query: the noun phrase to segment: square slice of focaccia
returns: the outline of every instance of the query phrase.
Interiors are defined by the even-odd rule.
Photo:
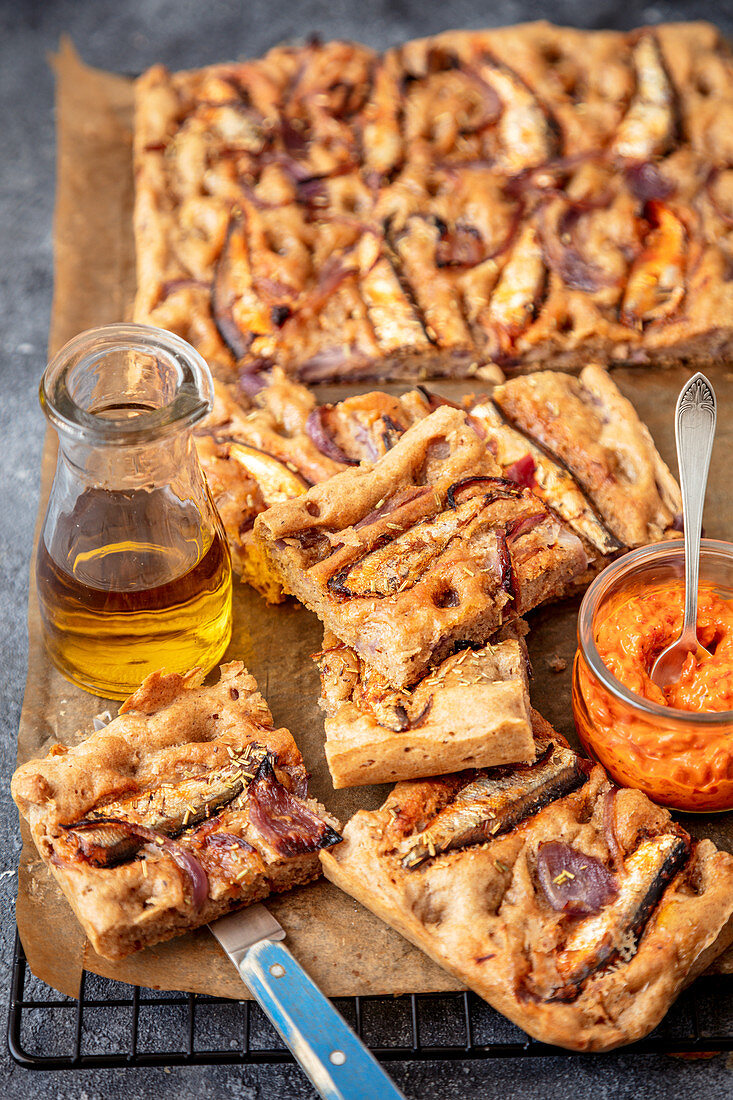
[[[197,669],[185,675],[153,673],[123,705],[116,719],[72,748],[55,745],[44,759],[30,761],[17,769],[12,781],[12,796],[29,825],[38,851],[67,898],[96,952],[113,960],[206,923],[234,909],[319,877],[318,849],[339,841],[338,822],[307,795],[307,775],[299,750],[287,729],[277,729],[253,678],[239,661],[222,666],[219,682],[206,688]]]
[[[657,450],[648,428],[638,416],[632,404],[620,392],[607,372],[597,365],[590,365],[576,378],[554,372],[542,372],[511,380],[496,387],[493,394],[494,402],[512,425],[529,435],[558,459],[572,475],[603,518],[607,527],[623,546],[634,547],[669,537],[670,529],[681,526],[682,505],[679,487]]]
[[[466,396],[460,406],[424,386],[396,397],[378,391],[315,407],[311,418],[318,423],[323,446],[335,445],[345,460],[374,460],[389,451],[409,427],[442,405],[464,408],[506,478],[532,490],[581,538],[590,560],[601,567],[622,550],[676,536],[681,526],[681,498],[678,485],[660,455],[648,429],[631,402],[623,396],[610,374],[597,364],[589,364],[577,378],[557,372],[537,372],[498,383],[490,394]]]
[[[419,778],[471,767],[483,767],[533,759],[535,750],[530,719],[527,652],[519,632],[511,629],[512,635],[476,648],[465,648],[448,657],[408,691],[397,690],[359,659],[357,653],[326,632],[322,651],[314,656],[321,674],[321,706],[325,713],[325,754],[335,788]]]
[[[263,58],[174,73],[157,64],[137,81],[134,146],[137,284],[134,318],[178,333],[195,344],[220,377],[253,373],[276,362],[304,381],[480,376],[488,363],[514,369],[549,367],[577,370],[590,360],[650,363],[726,361],[733,347],[733,282],[729,279],[733,230],[733,69],[729,47],[718,30],[707,23],[662,24],[624,32],[576,30],[541,22],[490,30],[450,31],[378,53],[354,42],[311,40],[303,45],[275,47]]]
[[[586,567],[587,559],[580,540],[530,491],[507,480],[462,410],[443,406],[408,430],[388,453],[376,462],[345,471],[297,498],[274,506],[257,518],[254,528],[288,591],[318,615],[329,630],[396,687],[409,686],[452,652],[457,642],[485,642],[506,622],[556,595]]]
[[[607,1050],[644,1037],[659,1023],[677,995],[733,939],[733,857],[707,840],[695,842],[641,792],[615,788],[602,769],[577,756],[535,711],[536,761],[531,765],[474,771],[397,784],[379,811],[358,811],[346,825],[341,846],[320,856],[327,876],[536,1039],[576,1050]]]

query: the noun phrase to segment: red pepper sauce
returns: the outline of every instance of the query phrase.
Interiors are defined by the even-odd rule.
[[[733,599],[726,598],[711,585],[700,585],[698,612],[698,639],[713,655],[700,660],[688,655],[680,680],[662,692],[650,679],[651,670],[657,655],[680,635],[683,616],[683,597],[681,581],[670,581],[618,594],[599,607],[593,625],[596,647],[604,664],[623,685],[637,696],[669,708],[669,719],[645,713],[603,687],[581,654],[577,654],[573,690],[573,704],[577,730],[582,741],[618,783],[640,789],[658,802],[683,810],[709,811],[733,808],[733,724],[721,718],[720,723],[695,721],[695,714],[733,711]]]
[[[688,711],[724,711],[733,709],[733,602],[724,598],[711,586],[700,586],[698,599],[698,639],[705,648],[712,652],[712,657],[698,661],[693,653],[687,657],[680,680],[662,691],[651,679],[651,670],[658,655],[681,634],[683,619],[683,596],[678,582],[668,582],[630,595],[599,610],[595,625],[595,641],[600,656],[606,666],[630,691],[654,702]]]

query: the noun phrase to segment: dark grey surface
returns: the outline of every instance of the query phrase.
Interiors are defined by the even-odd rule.
[[[492,4],[455,0],[450,6],[429,0],[333,0],[221,2],[202,0],[33,0],[1,0],[0,7],[0,377],[2,381],[0,476],[0,656],[4,677],[0,715],[0,989],[6,1006],[14,924],[15,871],[19,850],[17,819],[8,791],[25,676],[27,576],[37,498],[43,421],[36,403],[36,385],[44,364],[52,289],[52,222],[54,179],[53,82],[45,57],[67,31],[86,61],[111,70],[136,73],[159,59],[173,67],[186,67],[246,54],[257,55],[281,40],[317,31],[324,37],[355,37],[377,48],[447,28],[497,25],[551,15],[555,21],[592,27],[623,26],[703,15],[733,34],[733,3],[722,0],[708,5],[570,0],[552,5],[497,0]],[[715,1100],[733,1095],[733,1074],[724,1055],[701,1063],[620,1053],[595,1059],[392,1066],[391,1071],[408,1098],[501,1097],[649,1098],[694,1097]],[[30,1074],[14,1065],[0,1048],[0,1096],[102,1099],[116,1095],[184,1099],[193,1097],[300,1098],[314,1095],[298,1070],[290,1067],[211,1068]],[[167,1022],[153,1018],[149,1024],[151,1046],[164,1046]],[[100,1050],[111,1037],[109,1019],[99,1021]]]

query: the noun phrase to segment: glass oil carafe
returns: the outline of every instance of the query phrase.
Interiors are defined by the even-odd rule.
[[[59,437],[58,462],[37,554],[37,588],[47,648],[55,665],[68,679],[95,694],[118,699],[128,696],[151,671],[183,672],[198,665],[208,672],[222,656],[231,634],[231,561],[221,522],[212,501],[194,448],[192,428],[212,408],[213,386],[207,364],[193,348],[177,336],[149,326],[120,323],[85,332],[68,343],[49,364],[40,386],[40,404]]]

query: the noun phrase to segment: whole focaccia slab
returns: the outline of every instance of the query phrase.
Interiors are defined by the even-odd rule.
[[[378,811],[358,811],[345,827],[343,844],[320,855],[327,876],[535,1038],[576,1050],[606,1050],[641,1038],[656,1027],[681,989],[707,966],[733,937],[733,858],[706,840],[695,842],[640,792],[614,788],[601,768],[580,760],[535,712],[534,719],[538,756],[534,765],[472,772],[398,784]]]
[[[28,761],[17,770],[12,781],[12,796],[29,825],[38,851],[67,898],[96,952],[112,960],[204,924],[223,914],[319,876],[318,848],[339,841],[335,820],[307,795],[307,774],[299,751],[288,730],[277,728],[253,677],[236,661],[222,667],[219,683],[206,687],[197,669],[185,675],[153,673],[122,706],[118,717],[73,748],[55,745],[44,759]]]
[[[702,23],[666,24],[626,32],[574,30],[540,22],[492,30],[448,32],[378,53],[352,42],[318,42],[274,48],[263,58],[172,74],[157,64],[138,80],[135,131],[137,294],[134,318],[177,332],[194,343],[221,376],[278,363],[304,381],[470,375],[490,364],[578,369],[590,360],[651,363],[724,361],[730,352],[733,285],[730,280],[733,138],[733,68],[728,47],[715,27]]]

